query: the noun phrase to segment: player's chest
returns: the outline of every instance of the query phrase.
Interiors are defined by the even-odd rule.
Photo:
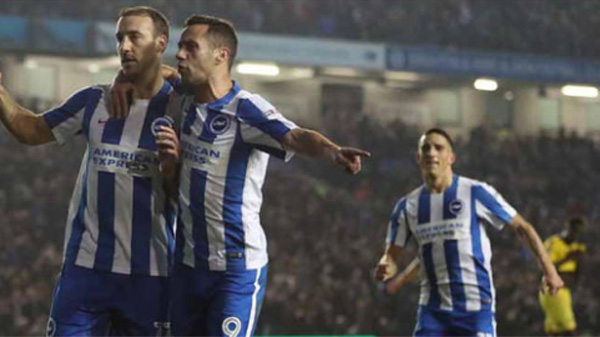
[[[205,106],[199,106],[195,105],[187,109],[183,116],[181,128],[181,132],[182,138],[186,138],[190,142],[199,142],[219,147],[231,147],[235,142],[238,135],[238,120],[232,115],[208,108]]]
[[[182,120],[180,145],[181,147],[181,155],[184,165],[188,165],[203,170],[219,170],[220,167],[224,169],[228,164],[230,160],[235,160],[236,156],[231,154],[237,153],[235,149],[239,149],[244,147],[239,130],[239,122],[234,116],[202,107],[197,107],[187,111],[184,115]]]
[[[89,124],[88,141],[88,146],[89,165],[98,171],[140,176],[157,176],[159,162],[156,150],[155,136],[152,130],[153,121],[165,114],[155,114],[147,112],[147,103],[142,102],[133,105],[128,116],[120,119],[110,118],[105,109],[99,110],[92,116]]]
[[[455,198],[452,200],[446,200],[446,202],[433,200],[427,205],[418,202],[407,204],[407,216],[406,220],[411,232],[420,244],[446,240],[461,240],[470,238],[473,215],[469,204],[460,198]]]

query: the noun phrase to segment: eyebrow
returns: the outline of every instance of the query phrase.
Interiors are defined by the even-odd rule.
[[[125,30],[127,31],[123,31],[115,33],[115,37],[123,36],[128,35],[137,34],[141,34],[141,31],[139,30]]]

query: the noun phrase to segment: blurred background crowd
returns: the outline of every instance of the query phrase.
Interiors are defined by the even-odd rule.
[[[264,191],[265,201],[262,211],[263,224],[270,240],[270,263],[268,287],[258,334],[355,334],[410,335],[416,314],[418,287],[415,282],[394,295],[385,295],[372,278],[372,270],[382,251],[389,213],[398,198],[421,184],[420,174],[414,160],[419,131],[397,122],[384,126],[366,117],[343,127],[331,124],[324,132],[336,135],[336,140],[368,149],[374,155],[364,164],[364,172],[356,177],[341,175],[335,167],[299,157],[287,164],[272,160]],[[600,266],[600,258],[593,243],[599,239],[600,181],[600,148],[592,141],[574,136],[515,138],[509,134],[476,128],[468,140],[458,138],[456,142],[457,173],[490,182],[546,237],[560,231],[569,215],[585,215],[591,220],[584,238],[591,248],[574,296],[575,310],[583,334],[600,330],[598,303],[585,298],[600,298],[600,290],[593,277]],[[0,179],[0,217],[12,226],[0,226],[0,278],[4,286],[0,288],[0,335],[41,335],[44,331],[54,281],[59,271],[67,207],[84,145],[81,141],[61,148],[57,145],[29,148],[15,143],[3,133],[0,144],[0,175],[11,179]],[[543,321],[537,298],[540,273],[532,258],[509,228],[499,232],[490,227],[487,232],[492,236],[494,277],[497,289],[498,335],[541,335]],[[406,263],[416,252],[413,246],[406,257]]]
[[[391,43],[429,45],[438,47],[459,48],[464,47],[500,51],[594,58],[600,55],[600,45],[595,36],[600,20],[596,15],[587,15],[600,11],[600,2],[587,0],[580,1],[564,0],[514,0],[492,1],[465,0],[425,1],[399,0],[335,0],[325,1],[303,0],[233,0],[223,1],[201,0],[148,0],[143,3],[161,10],[169,17],[174,25],[182,26],[185,19],[192,13],[207,13],[231,19],[241,31],[338,38]],[[106,6],[102,1],[81,0],[79,5],[73,6],[72,0],[52,0],[48,1],[26,0],[0,0],[3,14],[40,18],[70,18],[78,20],[101,20],[113,22],[116,18],[114,8],[139,4],[134,0],[113,0],[111,6]]]
[[[386,295],[373,279],[372,271],[383,250],[389,215],[398,198],[422,184],[415,158],[417,139],[423,130],[397,121],[385,123],[354,107],[362,106],[353,90],[324,91],[321,131],[337,142],[367,149],[373,153],[358,177],[345,176],[330,164],[298,158],[287,164],[272,159],[265,185],[262,221],[269,240],[270,265],[267,292],[257,334],[353,334],[410,335],[415,321],[419,290],[416,282],[408,285],[395,295]],[[600,0],[514,0],[492,1],[464,0],[226,0],[148,0],[143,3],[157,8],[169,16],[174,26],[181,26],[190,13],[207,13],[231,19],[240,31],[347,39],[460,50],[464,48],[523,54],[539,54],[577,58],[600,57],[600,41],[594,37],[600,26]],[[517,136],[510,130],[481,126],[455,140],[458,159],[455,172],[490,183],[546,238],[560,231],[569,216],[586,216],[590,223],[584,236],[589,249],[573,299],[581,335],[597,335],[600,330],[600,286],[593,278],[600,270],[600,257],[594,244],[600,239],[600,143],[570,132]],[[63,240],[68,204],[85,145],[83,139],[64,146],[52,145],[31,148],[18,144],[0,127],[0,300],[0,335],[44,335],[51,295],[61,265]],[[543,335],[543,316],[536,297],[541,274],[532,257],[509,229],[497,231],[490,227],[497,298],[498,335]],[[140,0],[111,0],[111,5],[96,0],[0,0],[0,14],[39,20],[50,18],[114,22],[118,7],[140,5]],[[19,101],[36,112],[48,109],[55,102],[31,97]],[[417,253],[413,245],[405,256],[405,264]]]

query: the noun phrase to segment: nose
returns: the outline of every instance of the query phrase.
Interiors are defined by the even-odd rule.
[[[129,38],[128,37],[124,37],[122,41],[120,42],[119,47],[119,51],[121,55],[123,55],[132,51],[132,44]]]
[[[179,48],[176,54],[176,56],[175,54],[177,60],[181,61],[185,59],[185,53],[183,49],[184,48]]]

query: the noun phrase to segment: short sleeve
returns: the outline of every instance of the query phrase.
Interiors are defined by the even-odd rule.
[[[240,99],[236,116],[241,120],[240,129],[242,137],[244,142],[252,145],[259,150],[266,152],[279,158],[288,161],[294,154],[294,152],[284,147],[283,140],[286,134],[297,127],[294,123],[288,120],[269,103],[261,97],[257,95],[253,95],[249,97]]]
[[[411,237],[411,234],[407,218],[406,202],[406,198],[402,198],[396,205],[390,217],[388,225],[388,230],[387,234],[386,243],[396,245],[401,247],[405,247]]]
[[[89,87],[81,90],[75,93],[71,96],[61,105],[43,113],[43,117],[46,123],[51,130],[58,143],[63,144],[68,140],[81,133],[83,129],[83,123],[85,116],[85,110],[89,103],[100,98],[102,90]]]
[[[498,229],[501,229],[512,220],[517,213],[515,209],[505,201],[505,200],[492,186],[482,183],[473,187],[473,196],[476,201],[477,216],[489,224]]]

